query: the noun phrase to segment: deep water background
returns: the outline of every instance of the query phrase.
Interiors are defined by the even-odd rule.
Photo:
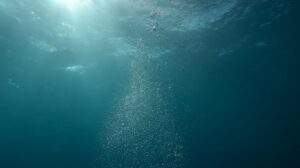
[[[300,111],[299,98],[300,94],[299,69],[299,23],[298,2],[290,0],[255,0],[251,1],[235,0],[175,0],[137,1],[129,0],[104,2],[100,0],[88,1],[77,1],[82,6],[75,9],[54,4],[49,0],[44,2],[34,1],[1,0],[0,5],[0,167],[7,168],[29,167],[34,168],[89,168],[102,167],[102,145],[109,119],[118,101],[127,95],[132,69],[131,63],[141,51],[146,58],[145,67],[149,80],[160,85],[162,98],[167,102],[175,124],[174,128],[183,140],[182,162],[179,167],[189,168],[276,167],[299,167],[300,145],[299,127]],[[139,41],[143,44],[142,48],[137,47]],[[157,26],[157,31],[152,31],[152,26]],[[137,168],[144,167],[142,163]]]

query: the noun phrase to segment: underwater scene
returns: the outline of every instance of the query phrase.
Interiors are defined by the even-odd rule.
[[[0,0],[0,168],[261,168],[300,168],[300,86],[299,9],[300,1],[292,0]]]

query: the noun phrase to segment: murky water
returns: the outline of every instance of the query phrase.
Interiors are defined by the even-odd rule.
[[[299,94],[299,23],[298,1],[286,0],[116,0],[0,0],[0,168],[144,168],[192,168],[299,167]]]

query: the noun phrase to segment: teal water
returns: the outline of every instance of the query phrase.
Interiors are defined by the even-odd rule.
[[[298,2],[290,0],[111,0],[0,0],[0,167],[7,168],[166,168],[208,168],[299,167],[300,145],[299,126],[300,96],[298,40],[299,42]]]

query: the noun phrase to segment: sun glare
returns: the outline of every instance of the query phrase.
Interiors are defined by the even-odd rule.
[[[66,5],[68,6],[66,7],[73,8],[76,6],[77,2],[76,0],[64,0]]]
[[[80,0],[58,0],[59,4],[63,6],[64,6],[70,10],[74,10],[78,7],[79,1]]]
[[[91,0],[54,0],[54,2],[60,6],[61,6],[65,8],[66,8],[73,13],[74,12],[78,12],[80,10],[81,12],[81,10],[89,8],[93,6],[93,4]]]

